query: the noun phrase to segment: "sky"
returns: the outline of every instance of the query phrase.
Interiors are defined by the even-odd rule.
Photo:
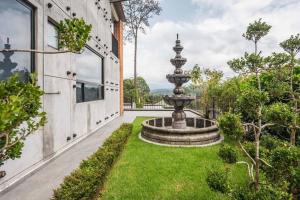
[[[138,44],[137,70],[138,76],[144,77],[152,90],[157,89],[169,89],[175,87],[166,80],[166,74],[173,73],[174,68],[170,63],[170,59],[176,56],[172,48],[175,44],[176,36],[177,32],[184,48],[182,54],[188,61],[183,67],[184,70],[191,70],[196,63],[202,68],[208,68],[220,70],[224,72],[224,78],[228,78],[235,75],[226,63],[230,60],[242,56],[245,51],[251,52],[254,48],[252,43],[244,39],[242,35],[246,30],[248,24],[260,18],[272,26],[272,28],[267,36],[260,41],[259,48],[266,57],[273,52],[281,52],[282,50],[279,45],[280,42],[288,38],[290,35],[300,33],[300,0],[159,0],[162,8],[162,12],[160,16],[156,16],[150,20],[151,24],[146,30],[146,34],[139,33]],[[133,43],[126,42],[124,48],[124,78],[132,78],[134,70],[133,66],[134,54]]]

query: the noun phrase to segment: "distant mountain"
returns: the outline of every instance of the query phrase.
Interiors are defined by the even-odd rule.
[[[173,91],[172,89],[153,89],[155,90],[151,90],[151,94],[162,95],[170,95],[174,92]]]

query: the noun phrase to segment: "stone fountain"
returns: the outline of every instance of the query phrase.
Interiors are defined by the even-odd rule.
[[[166,76],[169,82],[175,85],[172,96],[164,96],[163,99],[169,105],[174,106],[174,112],[172,113],[172,117],[154,118],[156,119],[147,120],[142,123],[142,127],[141,139],[151,143],[172,145],[179,146],[199,146],[218,143],[222,140],[217,127],[215,121],[199,117],[191,118],[187,118],[183,108],[189,105],[194,99],[194,97],[184,95],[184,90],[181,86],[190,80],[191,76],[180,68],[187,62],[187,59],[182,57],[181,54],[183,48],[177,34],[177,38],[175,46],[173,49],[176,54],[174,58],[170,60],[171,64],[175,67],[174,73]]]

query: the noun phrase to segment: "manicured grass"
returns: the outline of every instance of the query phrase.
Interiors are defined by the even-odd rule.
[[[113,168],[102,191],[101,199],[126,199],[130,200],[153,199],[199,199],[203,200],[224,199],[229,199],[224,195],[210,190],[206,182],[206,176],[209,169],[225,167],[230,169],[230,179],[233,184],[238,184],[242,183],[248,179],[246,167],[242,165],[233,164],[233,165],[224,164],[217,154],[220,145],[202,148],[184,148],[164,147],[146,143],[140,140],[138,136],[141,130],[141,122],[147,118],[137,117],[133,124],[133,131],[121,156]],[[232,141],[224,141],[231,145],[235,145]]]

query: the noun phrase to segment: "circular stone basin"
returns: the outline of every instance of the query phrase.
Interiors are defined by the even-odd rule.
[[[187,125],[187,129],[172,129],[172,117],[165,117],[163,118],[158,118],[147,120],[142,123],[142,128],[141,137],[145,140],[154,143],[170,145],[179,146],[197,146],[206,145],[210,144],[217,143],[222,139],[220,136],[218,128],[214,121],[202,118],[186,118]]]

